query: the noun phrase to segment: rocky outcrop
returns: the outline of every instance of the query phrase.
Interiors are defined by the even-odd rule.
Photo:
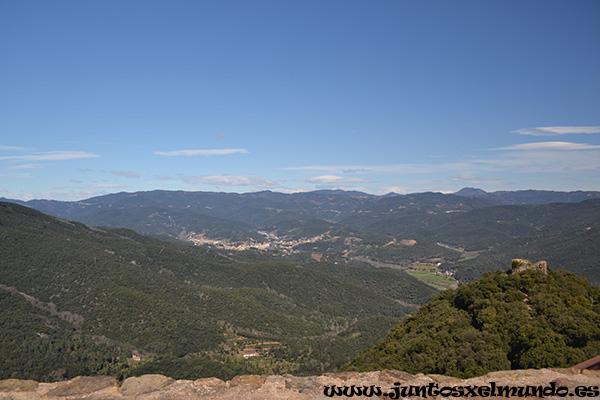
[[[51,302],[43,302],[32,296],[22,292],[20,292],[14,287],[8,286],[0,283],[0,289],[7,291],[13,294],[18,294],[20,295],[33,306],[40,309],[48,312],[67,322],[75,327],[80,327],[83,323],[85,318],[81,315],[67,311],[58,311],[57,305]]]
[[[579,397],[578,393],[588,398],[599,398],[600,371],[571,369],[522,370],[494,372],[480,377],[463,380],[440,375],[412,375],[404,372],[388,370],[362,373],[355,372],[329,373],[320,376],[300,377],[289,375],[274,375],[268,376],[248,375],[238,376],[227,382],[214,378],[206,378],[195,380],[176,380],[160,375],[148,375],[128,378],[119,385],[116,379],[111,377],[78,377],[69,381],[52,383],[39,383],[32,381],[11,379],[0,381],[0,400],[197,400],[290,400],[366,398],[392,398],[393,388],[414,386],[435,388],[450,387],[481,387],[490,385],[516,387],[535,386],[560,388],[570,393],[567,397]],[[337,394],[337,390],[352,387],[375,392],[371,395],[353,396]],[[426,397],[437,399],[448,398],[438,395]],[[421,396],[413,395],[404,398],[417,398]],[[377,387],[381,388],[381,395],[377,394]],[[538,396],[514,396],[532,398]],[[558,399],[565,397],[545,396]],[[450,399],[467,398],[463,396]]]
[[[548,274],[548,266],[546,261],[540,261],[535,263],[535,264],[528,260],[522,259],[513,259],[510,272],[513,274],[521,272],[525,270],[532,270],[540,272],[546,275]]]

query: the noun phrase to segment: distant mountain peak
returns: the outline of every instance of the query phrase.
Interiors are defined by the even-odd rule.
[[[466,187],[453,194],[461,196],[465,197],[480,198],[487,197],[488,193],[481,189],[477,188]]]

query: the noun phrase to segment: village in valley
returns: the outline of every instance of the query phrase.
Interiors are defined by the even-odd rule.
[[[328,242],[335,242],[342,238],[335,236],[331,236],[329,231],[322,234],[310,237],[304,237],[295,239],[280,237],[274,233],[260,230],[256,232],[262,236],[263,240],[250,239],[243,241],[233,241],[228,239],[207,237],[205,233],[189,232],[184,239],[198,246],[203,246],[215,249],[236,251],[257,250],[263,252],[271,252],[286,255],[297,253],[306,252],[306,248],[298,249],[299,246],[313,243]],[[402,265],[393,263],[376,261],[368,257],[353,255],[350,251],[363,240],[356,237],[347,237],[342,240],[346,248],[341,254],[344,262],[355,261],[363,262],[377,268],[390,268],[403,270],[412,276],[439,290],[458,287],[458,283],[452,270],[441,270],[442,258],[432,258],[426,261],[420,261]],[[417,241],[413,239],[396,240],[395,238],[381,247],[386,247],[391,245],[412,246],[416,245]],[[313,251],[308,251],[312,260],[320,262],[328,261],[328,257],[323,252]],[[448,246],[437,242],[439,246],[448,248]],[[335,264],[339,263],[336,258]]]
[[[251,250],[268,251],[280,251],[288,254],[300,251],[294,249],[296,246],[308,243],[312,243],[320,241],[325,238],[325,234],[309,238],[295,239],[283,239],[272,233],[261,231],[256,232],[264,236],[264,240],[261,241],[250,238],[248,240],[240,242],[235,242],[228,239],[216,239],[207,237],[204,233],[200,233],[190,232],[184,239],[196,245],[200,245],[219,249],[239,251]]]

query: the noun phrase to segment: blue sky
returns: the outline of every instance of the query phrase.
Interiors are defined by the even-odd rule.
[[[597,0],[455,1],[348,0],[194,1],[17,1],[1,0],[0,9],[0,197],[24,199],[40,198],[76,200],[113,192],[161,189],[242,192],[265,190],[288,192],[337,188],[378,194],[432,191],[452,192],[467,186],[491,190],[547,189],[552,190],[600,190],[600,4]]]

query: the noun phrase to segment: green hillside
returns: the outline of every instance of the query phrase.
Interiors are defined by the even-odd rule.
[[[238,261],[203,248],[160,241],[125,229],[92,228],[79,223],[58,219],[15,204],[0,203],[0,289],[2,305],[2,321],[13,321],[3,324],[0,357],[0,379],[12,376],[45,380],[57,375],[71,377],[81,373],[84,364],[86,374],[120,370],[124,373],[153,370],[152,365],[172,365],[163,360],[180,357],[204,367],[200,375],[230,374],[246,369],[235,356],[242,346],[263,341],[275,343],[267,357],[272,367],[315,372],[334,369],[346,362],[360,349],[370,346],[415,307],[403,304],[422,304],[436,292],[431,288],[401,271],[383,269],[368,271],[369,281],[364,281],[364,274],[356,273],[342,277],[335,269],[317,268],[256,257],[256,261]],[[53,348],[78,348],[81,364],[69,362],[70,368],[61,367]],[[17,356],[25,348],[42,349],[28,364]],[[127,360],[134,354],[141,354],[142,365],[131,366]],[[252,372],[267,372],[264,365],[252,365]],[[209,369],[231,363],[227,372]],[[24,326],[16,341],[14,326]],[[377,282],[389,282],[382,290],[376,290]],[[168,370],[171,376],[181,375],[184,371]],[[322,352],[307,351],[312,346],[318,346]],[[378,316],[377,324],[371,325],[374,316]]]
[[[587,281],[569,272],[548,270],[547,274],[536,270],[529,269],[516,273],[488,272],[478,281],[461,285],[458,289],[444,291],[408,318],[375,346],[355,358],[345,369],[361,371],[387,369],[396,369],[414,373],[433,373],[449,375],[463,378],[477,376],[496,370],[556,367],[568,367],[600,353],[600,288],[589,285]]]
[[[13,294],[7,290],[0,290],[0,327],[0,379],[11,378],[28,378],[43,381],[59,379],[69,376],[119,373],[118,356],[124,353],[111,344],[97,342],[90,337],[82,337],[79,333],[74,331],[72,325],[47,311],[34,306],[21,296]]]

